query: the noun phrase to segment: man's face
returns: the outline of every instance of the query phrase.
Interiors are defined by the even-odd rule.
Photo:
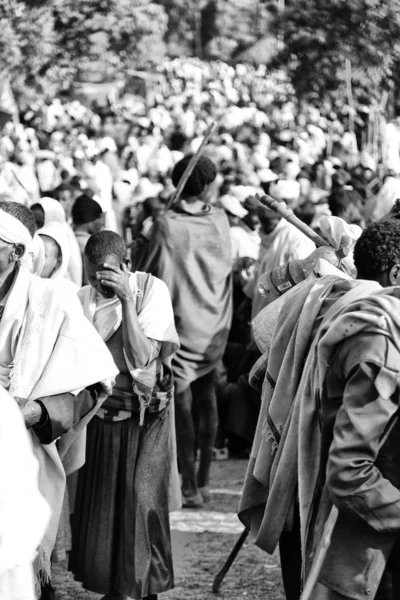
[[[70,218],[73,204],[73,197],[70,191],[69,190],[65,190],[61,192],[60,193],[58,199],[58,200],[63,208],[67,219]]]
[[[88,259],[85,255],[84,261],[89,283],[91,286],[105,298],[113,298],[115,294],[113,290],[109,287],[103,285],[97,275],[98,272],[104,270],[104,264],[109,264],[116,267],[120,268],[121,266],[119,262],[117,257],[113,255],[107,255],[98,264],[94,264],[88,260]]]
[[[262,205],[260,205],[257,211],[258,216],[260,220],[261,225],[261,229],[264,233],[268,234],[272,233],[278,224],[281,219],[275,212]]]

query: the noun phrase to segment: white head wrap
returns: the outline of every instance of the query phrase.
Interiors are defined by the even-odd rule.
[[[20,244],[24,246],[25,252],[30,250],[32,242],[32,238],[27,228],[16,218],[1,209],[0,210],[0,239],[9,243]]]
[[[65,277],[67,273],[70,257],[70,251],[68,237],[65,227],[59,223],[52,222],[37,231],[39,237],[43,236],[47,236],[53,239],[57,243],[61,250],[61,263],[57,270],[51,275],[50,279],[61,279]]]
[[[57,222],[63,224],[66,222],[65,212],[60,203],[56,200],[49,197],[42,197],[37,203],[42,207],[44,214],[44,226],[52,222]]]

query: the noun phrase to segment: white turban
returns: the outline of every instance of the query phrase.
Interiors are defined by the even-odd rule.
[[[16,218],[1,209],[0,210],[0,239],[8,243],[20,244],[23,245],[26,251],[30,249],[32,242],[32,238],[28,230],[23,223]]]

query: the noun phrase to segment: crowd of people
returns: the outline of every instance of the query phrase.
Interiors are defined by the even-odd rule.
[[[0,473],[4,474],[0,495],[0,598],[15,600],[51,599],[51,563],[68,558],[68,568],[84,588],[114,600],[128,598],[153,600],[175,586],[168,513],[181,507],[200,510],[210,499],[211,460],[228,456],[250,459],[238,515],[261,548],[272,554],[279,545],[286,598],[298,600],[315,558],[333,504],[339,510],[330,545],[315,583],[313,600],[358,599],[396,600],[399,596],[400,465],[397,448],[399,390],[400,156],[400,129],[380,118],[379,145],[362,148],[358,131],[351,131],[348,113],[326,104],[319,108],[298,103],[284,75],[249,66],[176,59],[166,61],[158,68],[164,83],[152,105],[138,97],[97,112],[75,100],[48,99],[3,126],[0,136],[0,405]],[[218,125],[177,199],[173,195],[212,120]],[[309,236],[264,204],[264,195],[287,207],[308,227]],[[34,518],[29,519],[21,503],[28,494]],[[323,238],[323,246],[315,247],[315,233]],[[10,464],[5,458],[18,446]]]

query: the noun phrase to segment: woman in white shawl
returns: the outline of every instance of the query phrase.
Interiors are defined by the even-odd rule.
[[[69,258],[67,265],[67,270],[63,277],[70,280],[81,288],[83,272],[82,261],[79,245],[75,235],[70,225],[67,221],[64,210],[60,202],[48,197],[43,197],[36,203],[32,205],[31,210],[35,218],[37,229],[40,229],[52,223],[57,223],[62,225],[67,235]]]
[[[173,383],[170,363],[172,355],[179,345],[168,288],[162,281],[146,273],[130,273],[125,244],[119,235],[110,231],[102,231],[89,239],[85,248],[85,264],[90,284],[78,292],[87,318],[91,320],[112,354],[119,371],[113,391],[88,427],[87,433],[86,462],[79,475],[74,513],[73,540],[70,567],[85,588],[115,600],[125,598],[156,600],[158,594],[174,587],[168,508],[171,472],[177,473],[172,453],[171,434]],[[179,494],[179,482],[176,476],[176,490]]]
[[[53,222],[46,225],[37,232],[38,237],[42,240],[45,254],[44,264],[41,272],[37,274],[44,278],[61,281],[66,284],[67,280],[77,291],[79,287],[66,279],[70,256],[70,252],[68,238],[65,229],[60,223]]]
[[[0,599],[5,600],[35,600],[33,563],[37,550],[46,530],[50,516],[50,508],[39,491],[38,482],[39,464],[33,453],[31,444],[20,409],[15,401],[0,384],[0,557]],[[26,505],[28,498],[29,510]]]

